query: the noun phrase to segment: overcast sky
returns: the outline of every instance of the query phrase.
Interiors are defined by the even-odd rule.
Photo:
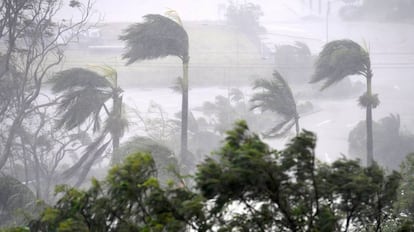
[[[141,21],[143,15],[151,13],[163,14],[168,8],[176,10],[180,15],[182,19],[187,21],[194,20],[212,20],[223,19],[225,6],[230,2],[227,0],[95,0],[95,4],[94,8],[96,12],[103,16],[105,21],[126,21],[130,22]],[[250,1],[260,5],[264,13],[263,21],[280,21],[293,20],[297,19],[305,14],[309,13],[307,8],[302,3],[308,1],[298,0],[256,0]],[[241,4],[245,0],[238,0]]]

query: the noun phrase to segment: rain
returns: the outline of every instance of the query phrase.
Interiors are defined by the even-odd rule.
[[[0,0],[0,231],[333,231],[410,231],[414,228],[412,179],[414,175],[414,103],[411,97],[414,84],[410,79],[414,72],[414,5],[411,1],[361,0],[201,0],[197,1],[101,0]]]

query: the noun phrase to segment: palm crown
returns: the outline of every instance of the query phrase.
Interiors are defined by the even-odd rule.
[[[263,134],[266,136],[271,137],[279,137],[284,135],[296,124],[297,133],[299,129],[298,122],[299,115],[297,111],[296,104],[294,97],[290,88],[287,82],[282,77],[278,71],[274,71],[272,80],[260,79],[255,81],[253,89],[261,89],[264,91],[255,93],[252,97],[250,101],[252,102],[252,110],[257,108],[263,111],[269,111],[274,112],[282,116],[283,120],[280,122],[269,131]]]
[[[92,71],[81,68],[73,68],[57,73],[51,81],[53,85],[51,90],[55,93],[60,93],[62,98],[58,106],[58,114],[62,115],[58,122],[57,127],[63,127],[69,130],[81,125],[89,119],[91,119],[93,123],[93,130],[96,131],[100,129],[100,113],[105,106],[105,104],[112,96],[112,89],[113,87],[110,81],[102,76]]]
[[[132,64],[134,61],[161,58],[168,56],[177,56],[183,60],[187,59],[189,47],[188,36],[185,30],[180,24],[169,18],[161,15],[151,14],[144,16],[144,23],[137,23],[132,25],[125,30],[123,35],[120,36],[120,39],[126,41],[126,51],[123,55],[123,59],[127,59],[127,64]]]
[[[311,79],[310,83],[314,83],[325,80],[325,82],[321,88],[324,89],[350,75],[361,75],[366,76],[370,66],[370,61],[368,52],[363,49],[360,45],[350,40],[337,40],[326,44],[321,52],[315,65],[315,72]]]

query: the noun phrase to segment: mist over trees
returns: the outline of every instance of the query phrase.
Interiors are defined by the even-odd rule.
[[[389,21],[393,21],[409,23],[413,22],[414,18],[411,12],[414,10],[414,4],[412,1],[400,0],[386,1],[388,0],[365,0],[360,4],[354,4],[358,1],[350,1],[350,4],[342,8],[340,13],[342,17],[346,20],[356,20],[383,21],[381,22]]]

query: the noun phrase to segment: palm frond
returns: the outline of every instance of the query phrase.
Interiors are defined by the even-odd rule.
[[[104,92],[98,89],[87,87],[86,88],[75,90],[71,92],[67,92],[63,94],[58,106],[57,110],[61,117],[58,121],[57,125],[58,129],[63,127],[69,130],[81,125],[86,122],[89,117],[93,116],[94,122],[94,130],[96,131],[100,129],[99,122],[99,115],[103,107],[105,102],[109,100],[112,96],[110,92]]]
[[[274,71],[273,75],[273,79],[269,80],[263,79],[259,79],[255,81],[253,89],[261,89],[263,92],[256,92],[250,100],[252,104],[251,110],[257,108],[263,111],[270,111],[276,113],[281,116],[283,120],[277,124],[267,132],[263,133],[263,136],[269,138],[279,138],[285,136],[295,124],[295,120],[298,116],[297,108],[295,100],[292,92],[288,84],[284,79],[278,71]]]
[[[103,77],[107,78],[110,82],[112,87],[117,88],[117,77],[118,75],[116,69],[108,65],[99,65],[101,66],[94,65],[90,66],[90,67],[97,70],[101,72]]]
[[[400,115],[398,114],[390,114],[390,115],[380,120],[380,124],[384,127],[386,132],[391,135],[399,135],[400,133],[401,124]]]
[[[318,59],[315,64],[315,72],[311,79],[310,83],[315,83],[321,81],[325,81],[321,89],[322,90],[350,75],[363,74],[367,72],[367,68],[370,64],[369,54],[358,44],[350,40],[338,40],[327,43],[320,53]]]
[[[362,96],[359,97],[358,101],[358,105],[364,108],[368,107],[368,105],[370,105],[374,108],[375,108],[380,104],[380,100],[379,99],[378,94],[373,94],[369,95],[365,92]]]
[[[57,110],[61,118],[57,122],[57,127],[62,128],[63,127],[70,130],[86,122],[88,118],[92,119],[94,132],[100,129],[100,119],[99,115],[106,101],[108,101],[112,96],[112,91],[113,87],[112,83],[102,76],[90,70],[79,68],[74,68],[59,72],[51,79],[52,89],[55,93],[61,93],[61,99],[58,104]]]
[[[78,87],[83,88],[88,88],[86,87],[95,88],[107,88],[111,87],[111,83],[107,80],[97,73],[86,69],[80,68],[72,68],[56,73],[58,74],[54,75],[50,81],[52,84],[52,91],[55,93],[60,93],[65,91],[69,91]]]
[[[183,26],[182,21],[177,11],[176,11],[172,9],[168,8],[168,9],[165,13],[165,15],[173,20],[178,23],[178,24],[182,26],[182,24]]]
[[[295,124],[295,123],[294,119],[289,118],[282,121],[273,127],[269,130],[263,133],[262,134],[264,138],[282,138],[288,135],[288,134],[292,128]]]
[[[61,174],[61,178],[65,180],[70,178],[76,175],[81,168],[85,163],[89,162],[89,160],[93,159],[93,155],[90,155],[94,153],[95,153],[104,142],[107,134],[106,132],[100,134],[92,143],[87,146],[83,153],[82,157],[70,168],[66,170]],[[108,141],[104,144],[107,144],[111,141]]]
[[[129,26],[119,38],[126,42],[126,51],[122,57],[127,60],[127,65],[140,60],[146,60],[166,57],[167,56],[176,56],[182,59],[187,59],[189,46],[188,37],[187,33],[180,24],[169,18],[161,15],[154,14],[144,15],[144,23],[137,23]]]
[[[255,81],[253,89],[261,89],[263,92],[256,92],[250,100],[252,104],[251,110],[252,109],[260,108],[263,111],[270,111],[275,112],[282,115],[287,118],[297,116],[296,103],[290,88],[286,81],[283,78],[276,70],[273,74],[273,80],[259,79]]]
[[[95,150],[90,154],[89,155],[90,159],[86,162],[84,164],[81,168],[81,171],[79,175],[75,184],[76,187],[79,187],[84,181],[91,168],[97,159],[98,160],[103,155],[109,145],[111,141],[108,141],[102,145]]]

